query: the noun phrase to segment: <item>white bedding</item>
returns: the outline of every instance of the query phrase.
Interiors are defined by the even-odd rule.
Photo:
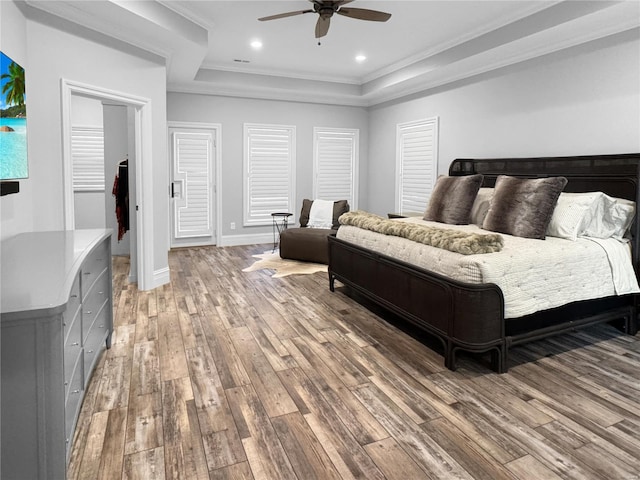
[[[629,245],[616,239],[579,238],[575,241],[547,236],[546,240],[527,239],[503,234],[504,246],[501,252],[488,254],[464,255],[418,243],[399,237],[374,232],[343,224],[338,230],[337,237],[376,252],[384,254],[460,281],[472,283],[495,283],[502,290],[505,301],[505,318],[515,318],[575,301],[640,292],[632,266]],[[490,233],[475,225],[446,225],[414,218],[396,220],[479,233]]]

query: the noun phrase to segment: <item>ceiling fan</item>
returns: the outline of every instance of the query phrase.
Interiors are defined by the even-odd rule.
[[[259,18],[258,21],[266,21],[309,13],[317,13],[319,16],[315,29],[315,37],[320,38],[326,35],[329,29],[330,24],[330,20],[334,13],[344,16],[362,20],[385,22],[391,17],[391,14],[374,10],[358,8],[343,7],[343,5],[350,3],[355,0],[338,0],[334,1],[326,0],[307,0],[313,4],[313,9],[295,11]]]

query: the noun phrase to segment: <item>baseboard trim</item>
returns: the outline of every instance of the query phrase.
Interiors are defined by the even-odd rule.
[[[158,270],[153,271],[153,284],[151,289],[170,283],[170,270],[168,266]]]
[[[273,247],[273,233],[264,233],[262,234],[238,235],[234,235],[222,236],[220,246],[235,246],[257,244],[268,244]]]
[[[205,240],[197,240],[189,239],[185,241],[179,239],[177,240],[172,240],[171,249],[180,248],[191,247],[214,246],[216,245],[215,238],[213,237],[206,237]]]

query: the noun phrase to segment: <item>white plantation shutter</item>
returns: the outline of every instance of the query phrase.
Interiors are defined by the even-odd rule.
[[[244,194],[244,225],[272,225],[271,212],[294,212],[295,192],[295,126],[245,124],[244,129],[245,144],[244,159],[244,174],[246,181],[246,186]]]
[[[430,119],[398,124],[397,129],[397,187],[396,208],[398,212],[424,212],[436,180],[438,159],[437,157],[438,119],[435,117]]]
[[[359,129],[349,129],[319,128],[315,127],[314,132],[314,198],[333,201],[347,199],[352,209],[357,209],[357,183],[358,161]]]
[[[72,126],[71,146],[73,178],[73,190],[77,192],[80,191],[105,191],[104,141],[103,127],[88,126],[77,126]]]
[[[213,139],[211,133],[173,132],[174,163],[173,167],[174,193],[174,212],[175,238],[183,238],[207,236],[212,236],[213,232],[211,210],[212,206],[211,189],[212,181],[211,160]]]

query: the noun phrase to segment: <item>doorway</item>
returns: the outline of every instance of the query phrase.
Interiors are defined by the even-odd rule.
[[[212,124],[177,122],[168,122],[171,197],[170,202],[171,247],[215,245],[219,243],[219,231],[220,207],[218,183],[220,176],[220,137],[221,125]]]
[[[128,280],[133,283],[137,282],[135,202],[135,131],[133,109],[125,105],[110,103],[74,94],[71,100],[71,137],[72,169],[74,201],[74,221],[76,229],[109,228],[114,232],[111,238],[111,251],[113,256],[129,256],[130,262]]]
[[[148,290],[168,282],[168,267],[165,275],[154,278],[153,260],[154,256],[153,229],[152,165],[151,144],[152,128],[150,110],[151,100],[63,79],[61,85],[62,109],[63,178],[64,182],[65,230],[75,230],[75,208],[73,182],[73,166],[71,142],[72,134],[72,96],[76,95],[127,108],[127,124],[133,126],[128,128],[127,133],[132,139],[134,158],[130,167],[135,170],[135,198],[130,199],[136,215],[129,220],[135,230],[135,260],[132,253],[132,263],[135,267],[139,290]]]

